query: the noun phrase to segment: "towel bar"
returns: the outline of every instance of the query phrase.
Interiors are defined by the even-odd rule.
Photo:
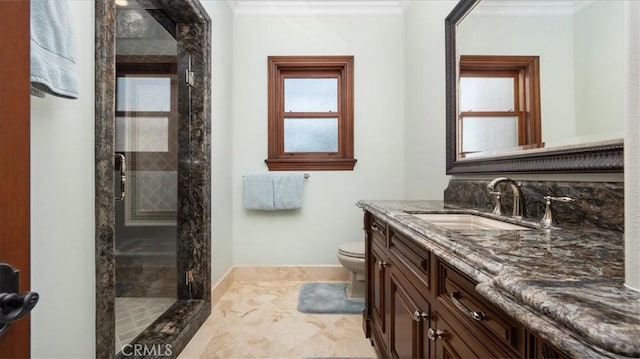
[[[303,175],[305,179],[308,179],[310,176],[311,175],[307,173],[303,173],[305,174]],[[241,177],[246,177],[244,175]]]

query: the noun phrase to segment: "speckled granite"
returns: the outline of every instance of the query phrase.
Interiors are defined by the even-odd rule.
[[[619,358],[640,356],[640,293],[623,288],[623,236],[621,232],[601,229],[556,228],[549,230],[537,228],[528,231],[488,230],[476,231],[451,231],[429,224],[406,212],[470,212],[496,218],[485,212],[447,208],[440,201],[359,201],[358,206],[389,222],[395,229],[410,237],[433,253],[479,282],[477,291],[525,325],[531,331],[573,357],[608,357]],[[535,222],[521,221],[505,218],[509,222],[535,226]]]
[[[210,36],[209,23],[203,20],[209,18],[196,0],[195,0],[183,2],[169,1],[164,6],[173,6],[172,13],[182,13],[192,20],[201,19],[197,23],[179,24],[176,38],[178,42],[178,65],[178,74],[185,73],[189,67],[196,74],[193,88],[187,85],[184,76],[178,76],[179,85],[178,112],[186,118],[179,123],[178,135],[179,139],[178,194],[178,265],[179,273],[185,273],[190,269],[197,279],[189,285],[185,282],[186,275],[178,275],[178,299],[202,299],[210,303],[211,283],[210,277],[211,237],[211,157],[210,135],[211,131],[210,116]]]
[[[179,300],[157,319],[144,331],[134,339],[126,349],[115,356],[117,358],[176,358],[206,319],[211,311],[210,303],[200,300]],[[141,348],[138,352],[131,349],[136,347]]]
[[[113,176],[114,166],[115,74],[115,20],[116,6],[114,1],[95,1],[95,60],[97,65],[95,71],[95,229],[96,304],[96,330],[95,334],[97,358],[105,358],[114,357],[113,349],[115,345],[115,213]]]
[[[563,196],[573,197],[576,201],[572,203],[553,203],[553,214],[559,225],[583,228],[599,228],[624,232],[624,184],[611,182],[567,182],[519,181],[522,185],[526,217],[534,221],[538,221],[543,217],[545,209],[543,197],[549,195],[558,197]],[[444,201],[449,205],[456,205],[466,208],[482,209],[490,211],[493,207],[493,201],[489,195],[486,187],[489,181],[483,180],[452,179],[444,193]],[[500,185],[503,195],[504,214],[509,214],[512,210],[512,198],[511,191],[504,185]]]
[[[170,344],[174,347],[171,356],[175,357],[193,334],[210,313],[210,260],[211,256],[210,237],[211,196],[210,175],[210,18],[198,0],[160,0],[159,2],[177,25],[176,38],[178,42],[178,71],[184,71],[190,54],[192,70],[196,71],[195,86],[185,90],[183,75],[177,76],[180,82],[178,113],[179,111],[179,213],[177,227],[178,234],[176,286],[179,300],[173,307],[136,339],[137,344]],[[96,168],[96,358],[114,357],[115,337],[115,272],[114,239],[115,227],[113,174],[115,86],[115,18],[116,6],[113,1],[96,0],[95,9],[96,43],[96,131],[95,144]],[[194,281],[191,286],[186,286],[184,272],[190,268],[194,274]]]

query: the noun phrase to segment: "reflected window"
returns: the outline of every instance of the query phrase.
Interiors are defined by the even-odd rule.
[[[269,100],[268,124],[269,130],[267,164],[270,170],[352,170],[356,161],[353,155],[353,56],[322,56],[318,57],[302,56],[273,56],[268,58],[269,72],[268,96]]]
[[[472,56],[466,55],[460,57],[457,136],[458,150],[458,157],[471,157],[475,154],[514,150],[521,148],[538,148],[544,145],[541,138],[540,102],[539,87],[539,60],[537,56]]]

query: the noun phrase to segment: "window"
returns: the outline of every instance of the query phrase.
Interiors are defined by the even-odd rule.
[[[539,81],[539,60],[537,56],[467,56],[460,57],[460,73],[458,110],[459,114],[457,126],[458,130],[458,157],[471,157],[475,154],[500,149],[535,148],[544,147],[541,136]]]
[[[268,61],[268,159],[265,160],[270,170],[352,170],[356,162],[354,158],[353,131],[353,56],[269,56]]]

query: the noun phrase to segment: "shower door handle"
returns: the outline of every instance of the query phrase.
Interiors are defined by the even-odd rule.
[[[119,162],[120,173],[120,177],[119,181],[120,187],[120,193],[119,197],[115,198],[115,200],[120,201],[124,200],[125,196],[126,173],[126,160],[124,155],[120,154],[115,154],[115,159],[118,164]],[[118,168],[118,166],[115,167]]]

